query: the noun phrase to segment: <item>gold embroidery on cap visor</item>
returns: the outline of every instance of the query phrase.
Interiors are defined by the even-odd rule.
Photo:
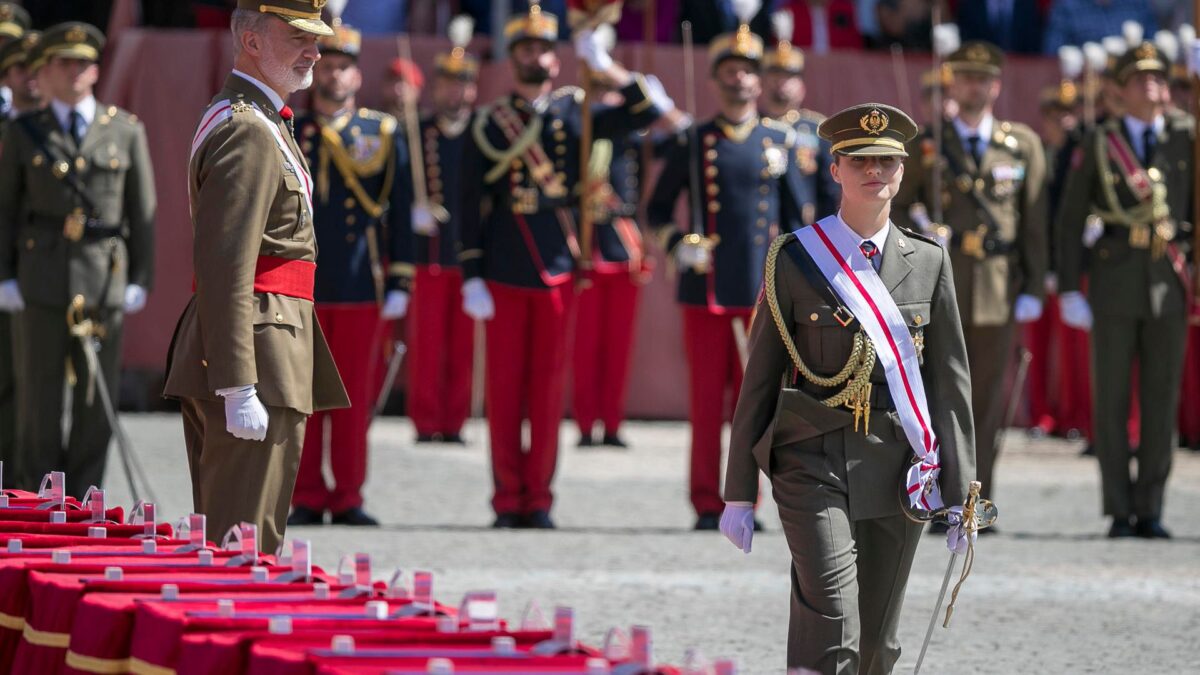
[[[859,148],[860,152],[852,153],[845,152],[842,154],[855,154],[885,156],[894,156],[907,157],[908,154],[903,143],[895,139],[884,137],[872,137],[868,138],[855,138],[835,143],[831,146],[831,152],[836,153],[855,148]]]
[[[323,36],[330,36],[334,34],[334,30],[322,20],[321,10],[325,5],[327,0],[311,0],[314,11],[307,11],[269,4],[259,4],[258,12],[275,14],[283,19],[290,25],[301,30]]]
[[[1119,69],[1116,75],[1117,80],[1123,84],[1135,72],[1158,72],[1167,78],[1169,71],[1168,62],[1153,43],[1143,41],[1141,45],[1117,60],[1115,67]]]

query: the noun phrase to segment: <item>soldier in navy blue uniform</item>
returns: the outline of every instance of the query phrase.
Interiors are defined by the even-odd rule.
[[[568,318],[572,310],[578,241],[579,171],[583,92],[576,87],[552,88],[560,65],[552,43],[557,34],[557,18],[534,5],[528,13],[511,18],[504,31],[516,80],[515,91],[480,111],[473,124],[463,166],[463,204],[480,206],[464,211],[462,223],[463,309],[476,320],[487,320],[486,395],[493,467],[495,527],[553,528],[549,513],[553,500],[551,483],[556,463],[564,384]],[[575,50],[585,62],[617,83],[626,101],[620,106],[593,114],[594,138],[615,138],[644,125],[657,116],[644,79],[614,64],[594,31],[576,31]],[[530,420],[528,451],[522,448],[522,421]]]
[[[717,530],[723,503],[719,486],[722,429],[727,389],[737,398],[744,366],[748,320],[762,284],[762,271],[767,249],[776,232],[800,228],[802,205],[812,200],[795,159],[795,131],[786,125],[758,115],[756,100],[761,92],[759,73],[763,51],[762,41],[743,24],[736,33],[723,35],[709,45],[712,75],[722,112],[687,135],[670,151],[648,207],[649,225],[660,233],[660,242],[679,268],[678,300],[683,306],[685,344],[690,374],[689,414],[692,427],[690,498],[698,517],[696,529]],[[673,218],[677,197],[686,190],[691,198],[691,224],[685,229],[676,228]],[[702,184],[692,187],[692,176]]]
[[[314,293],[317,315],[350,398],[351,408],[314,413],[309,419],[289,524],[322,524],[327,511],[333,524],[376,526],[376,520],[364,511],[361,490],[367,475],[367,432],[378,389],[386,336],[390,335],[390,321],[405,316],[413,273],[408,155],[395,117],[356,106],[355,96],[362,84],[357,62],[361,40],[359,32],[345,25],[335,25],[335,35],[320,41],[322,57],[315,67],[311,112],[296,120],[295,133],[314,176],[314,223],[319,254]],[[332,469],[334,486],[326,485],[321,468],[326,453]],[[326,423],[330,428],[328,448],[324,443]]]
[[[791,30],[780,25],[777,46],[766,53],[763,60],[763,93],[761,104],[764,116],[772,118],[793,128],[796,133],[795,158],[811,199],[800,206],[803,225],[808,225],[836,212],[840,199],[840,187],[833,179],[829,168],[832,156],[829,142],[821,139],[816,132],[825,115],[802,107],[806,92],[803,76],[805,57],[803,51],[790,43]]]
[[[420,214],[414,218],[416,275],[413,302],[408,320],[409,376],[407,411],[416,429],[418,442],[462,443],[461,430],[470,412],[474,331],[473,321],[462,310],[461,288],[463,279],[460,263],[462,212],[470,205],[464,201],[461,165],[469,134],[469,124],[477,93],[478,60],[464,50],[471,37],[470,18],[460,17],[451,22],[449,32],[454,48],[437,56],[431,92],[435,112],[420,122],[421,156],[424,172],[424,204],[413,207]]]

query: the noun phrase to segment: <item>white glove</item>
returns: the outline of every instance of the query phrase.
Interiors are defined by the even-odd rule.
[[[1034,296],[1026,294],[1022,294],[1017,297],[1013,313],[1015,321],[1019,323],[1027,323],[1036,321],[1041,317],[1043,310],[1043,301]]]
[[[613,65],[613,61],[602,43],[599,35],[592,29],[579,30],[574,37],[574,44],[577,56],[586,63],[594,71],[602,72],[610,69]]]
[[[0,311],[7,312],[18,312],[24,310],[25,306],[22,295],[19,289],[18,282],[14,279],[10,279],[0,283]]]
[[[968,536],[963,521],[963,506],[954,506],[950,508],[949,520],[951,524],[947,532],[947,548],[955,554],[962,555],[966,553],[969,545],[968,541],[973,544],[977,539],[977,530],[973,529]],[[978,516],[974,517],[978,520]]]
[[[1071,327],[1086,331],[1090,330],[1093,324],[1093,316],[1088,302],[1080,291],[1069,291],[1061,295],[1059,299],[1061,316],[1064,323]]]
[[[220,389],[215,392],[225,399],[226,429],[234,437],[247,440],[261,441],[265,440],[268,424],[268,413],[257,396],[256,387],[252,385]]]
[[[1200,72],[1200,40],[1193,42],[1186,56],[1188,70],[1189,74],[1194,75]]]
[[[436,219],[429,208],[424,206],[413,206],[411,209],[411,224],[413,232],[419,235],[426,236],[432,236],[437,234],[439,229]]]
[[[392,290],[387,292],[384,304],[381,310],[381,317],[386,320],[395,320],[403,318],[406,315],[409,301],[409,293],[399,290]]]
[[[494,317],[495,311],[494,301],[483,279],[479,278],[473,278],[466,281],[462,286],[463,306],[463,312],[473,319],[486,321]]]
[[[719,522],[719,529],[733,545],[748,555],[751,551],[751,547],[754,529],[754,506],[747,502],[732,502],[726,504]]]
[[[674,102],[667,93],[664,86],[656,76],[652,75],[645,75],[644,78],[646,85],[647,97],[654,106],[660,113],[665,114],[675,109]]]
[[[144,287],[136,284],[128,284],[125,290],[123,308],[125,313],[130,314],[135,314],[145,308],[147,300],[147,293]]]
[[[678,264],[683,268],[698,269],[702,269],[708,267],[711,263],[711,250],[703,246],[694,243],[680,242],[675,248],[675,257]]]

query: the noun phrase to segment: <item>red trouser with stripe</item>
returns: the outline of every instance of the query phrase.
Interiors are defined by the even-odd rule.
[[[579,295],[573,357],[573,413],[582,435],[590,435],[597,419],[603,423],[605,435],[616,435],[624,418],[626,390],[634,338],[640,286],[636,284],[627,268],[618,268],[611,271],[596,271],[591,275],[592,285]]]
[[[735,337],[733,320],[740,317],[744,327],[749,328],[749,310],[727,310],[725,314],[716,314],[703,307],[685,306],[683,310],[685,345],[690,377],[689,398],[689,418],[692,429],[689,493],[692,504],[697,514],[720,514],[724,507],[720,489],[720,474],[722,451],[722,429],[727,417],[726,411],[736,404],[742,382],[743,372]],[[730,404],[726,406],[726,391],[731,394]]]
[[[432,266],[418,266],[416,272],[412,302],[408,318],[408,413],[419,435],[459,435],[470,411],[474,329],[474,323],[462,310],[461,287],[463,280],[460,269]]]
[[[569,319],[574,298],[574,287],[569,283],[549,289],[528,289],[489,282],[488,287],[495,302],[495,316],[487,324],[486,398],[494,484],[493,508],[497,514],[526,514],[550,509],[553,501],[551,482],[555,471],[562,414]],[[529,444],[526,448],[522,441],[522,425],[527,418],[529,422]]]
[[[318,511],[342,512],[362,505],[361,489],[366,479],[367,461],[367,434],[380,383],[380,372],[383,366],[382,340],[389,323],[381,319],[375,303],[332,304],[317,304],[316,313],[351,403],[349,408],[317,412],[309,417],[292,504]],[[334,481],[333,488],[327,487],[322,471],[322,460],[327,453]],[[326,420],[330,428],[328,449],[324,444]]]

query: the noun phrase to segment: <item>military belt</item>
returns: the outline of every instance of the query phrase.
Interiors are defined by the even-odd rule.
[[[886,382],[873,382],[869,398],[871,409],[884,412],[892,412],[897,409],[891,396],[890,391]],[[798,376],[793,382],[793,386],[818,399],[823,399],[837,393],[838,387],[823,387],[812,383]]]
[[[29,222],[36,227],[55,230],[60,232],[64,238],[72,241],[101,239],[122,236],[122,230],[121,226],[113,226],[98,218],[69,214],[65,216],[37,215],[30,215]],[[64,226],[67,222],[74,223],[74,226]]]
[[[1004,240],[986,235],[987,228],[981,227],[975,230],[954,231],[950,239],[953,246],[968,256],[981,259],[992,256],[1006,255],[1016,250],[1015,242]]]

